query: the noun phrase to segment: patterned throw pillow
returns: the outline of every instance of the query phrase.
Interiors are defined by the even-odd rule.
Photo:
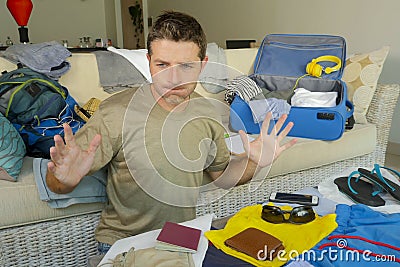
[[[17,131],[7,118],[5,118],[0,112],[0,179],[12,181],[16,181],[21,170],[24,156],[26,152],[25,145],[21,137]]]
[[[345,81],[348,89],[348,99],[354,103],[354,118],[356,123],[363,124],[367,123],[366,114],[376,89],[377,83],[381,73],[384,62],[388,54],[389,50],[389,46],[385,46],[380,49],[372,52],[361,54],[356,54],[347,58],[342,80]]]

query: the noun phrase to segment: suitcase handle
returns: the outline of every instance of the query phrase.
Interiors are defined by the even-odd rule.
[[[346,106],[348,109],[346,112],[346,119],[347,119],[353,115],[354,110],[354,106],[352,102],[348,100],[346,100]]]

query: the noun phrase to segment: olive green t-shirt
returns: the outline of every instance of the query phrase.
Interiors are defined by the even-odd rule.
[[[168,112],[157,105],[148,85],[137,89],[129,89],[114,95],[102,102],[99,108],[88,122],[76,135],[77,142],[84,150],[97,132],[102,136],[101,145],[97,151],[91,173],[108,164],[107,192],[109,201],[102,213],[95,235],[97,240],[104,243],[112,244],[119,239],[162,227],[166,221],[181,222],[195,218],[195,207],[199,189],[202,184],[204,170],[215,171],[224,170],[229,161],[229,154],[223,137],[224,131],[213,105],[207,100],[196,93],[192,94],[188,105],[181,112]]]

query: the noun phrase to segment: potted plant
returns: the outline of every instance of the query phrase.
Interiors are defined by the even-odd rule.
[[[141,48],[140,45],[140,40],[143,33],[144,28],[143,23],[143,11],[141,5],[137,0],[134,6],[129,6],[129,11],[134,28],[134,36],[136,39],[136,47],[137,49]]]

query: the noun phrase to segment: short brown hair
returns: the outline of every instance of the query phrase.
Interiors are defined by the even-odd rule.
[[[152,55],[151,44],[153,41],[166,39],[177,42],[180,41],[185,41],[194,42],[200,49],[198,56],[202,61],[206,55],[207,42],[205,34],[201,26],[195,18],[191,16],[184,13],[173,11],[166,11],[159,15],[155,23],[151,32],[149,32],[147,40],[147,47],[149,55]]]

